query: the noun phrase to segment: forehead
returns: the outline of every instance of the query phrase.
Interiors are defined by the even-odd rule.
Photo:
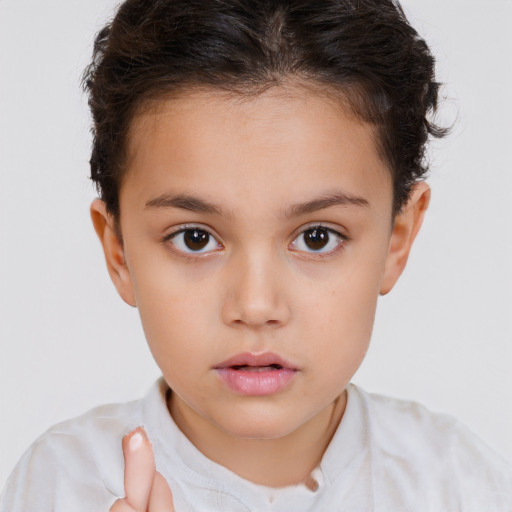
[[[152,102],[149,107],[135,117],[129,134],[126,174],[121,187],[121,201],[126,187],[143,202],[151,196],[185,190],[220,201],[225,199],[235,208],[255,198],[260,206],[282,201],[284,192],[298,200],[307,200],[307,195],[341,187],[348,195],[366,196],[386,207],[392,203],[391,175],[380,157],[373,127],[349,114],[342,101],[299,87],[275,87],[261,94],[247,97],[227,93],[207,91]]]

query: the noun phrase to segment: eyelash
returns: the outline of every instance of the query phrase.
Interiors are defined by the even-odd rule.
[[[195,230],[206,233],[212,239],[216,241],[217,239],[215,235],[211,231],[205,227],[200,225],[192,224],[194,225],[185,225],[181,227],[175,231],[165,236],[162,241],[163,243],[167,243],[171,242],[171,245],[175,245],[171,241],[181,234],[183,234],[189,231]],[[182,257],[191,259],[192,258],[196,258],[201,255],[209,254],[213,251],[206,251],[202,252],[198,251],[191,251],[189,252],[174,248],[173,251]],[[217,247],[221,243],[217,242]]]
[[[322,229],[335,236],[338,240],[337,246],[333,249],[327,252],[294,250],[294,252],[298,252],[319,258],[327,258],[344,249],[345,243],[349,241],[349,237],[331,228],[320,223],[318,224],[313,224],[303,227],[290,244],[294,244],[298,240],[300,236],[315,229]],[[181,227],[177,230],[165,236],[162,241],[164,243],[169,243],[178,236],[192,230],[196,230],[205,233],[214,240],[217,241],[216,236],[208,229],[200,225],[192,224],[194,225],[186,225]],[[203,255],[211,254],[216,251],[186,251],[178,249],[174,247],[174,251],[182,257],[191,259]],[[217,247],[221,246],[220,242],[217,242]]]
[[[317,229],[321,229],[326,231],[329,235],[333,235],[338,239],[337,246],[329,251],[325,252],[313,251],[296,251],[307,255],[307,257],[323,258],[327,258],[343,250],[345,245],[349,240],[347,236],[334,229],[324,225],[324,224],[319,223],[317,224],[311,224],[307,226],[301,228],[299,233],[295,237],[291,243],[292,244],[302,236],[309,231]]]

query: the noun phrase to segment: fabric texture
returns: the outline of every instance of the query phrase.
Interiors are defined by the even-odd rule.
[[[210,460],[197,450],[175,424],[166,407],[167,384],[160,378],[143,400],[99,407],[77,418],[54,426],[32,444],[14,469],[0,497],[0,512],[107,512],[118,497],[124,496],[123,477],[124,464],[121,443],[123,436],[138,426],[144,426],[154,449],[157,469],[167,480],[173,492],[176,512],[512,512],[512,465],[502,459],[459,422],[449,416],[434,414],[419,404],[367,393],[355,385],[349,385],[346,411],[320,465],[312,474],[319,487],[314,491],[301,484],[277,489],[253,484]]]

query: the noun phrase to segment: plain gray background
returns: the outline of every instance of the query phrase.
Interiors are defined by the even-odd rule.
[[[89,220],[88,207],[95,194],[87,178],[90,142],[88,110],[78,80],[90,56],[93,36],[111,14],[115,2],[108,0],[0,0],[0,486],[26,447],[49,426],[102,403],[126,400],[141,396],[159,374],[147,348],[137,314],[120,300],[109,280],[100,249]],[[498,451],[512,460],[512,218],[511,97],[512,4],[511,0],[404,0],[403,4],[414,26],[426,37],[438,59],[438,78],[445,83],[442,119],[458,122],[449,140],[435,143],[431,153],[433,202],[404,275],[392,294],[381,299],[371,349],[354,381],[369,390],[420,401],[432,409],[456,415]]]

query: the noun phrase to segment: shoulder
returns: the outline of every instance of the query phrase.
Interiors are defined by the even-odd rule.
[[[57,424],[52,427],[37,440],[36,444],[40,443],[45,444],[54,451],[66,449],[68,453],[87,455],[95,452],[108,453],[108,447],[113,439],[120,439],[129,432],[133,425],[140,426],[143,416],[142,411],[143,399],[129,402],[116,404],[108,404],[97,407],[75,418]]]
[[[357,386],[353,385],[353,393],[357,395],[364,405],[368,420],[373,428],[372,433],[386,444],[392,451],[396,449],[401,452],[409,447],[415,447],[418,439],[427,437],[435,443],[446,443],[456,431],[463,426],[455,417],[446,414],[436,413],[419,403],[374,393],[367,392]]]
[[[143,412],[143,399],[131,402],[105,405],[95,408],[80,416],[55,425],[34,441],[17,464],[7,482],[0,498],[0,512],[39,510],[60,510],[71,509],[76,510],[81,497],[88,497],[85,501],[90,508],[94,504],[107,510],[116,498],[123,494],[123,471],[124,465],[121,444],[122,437],[132,429],[142,424]]]
[[[452,416],[433,412],[419,403],[366,392],[354,385],[353,392],[359,396],[365,408],[373,453],[378,466],[377,472],[387,472],[388,479],[392,474],[401,482],[423,490],[426,495],[436,493],[449,495],[462,510],[478,511],[478,507],[485,503],[489,510],[512,510],[512,465],[499,455],[463,424]]]

